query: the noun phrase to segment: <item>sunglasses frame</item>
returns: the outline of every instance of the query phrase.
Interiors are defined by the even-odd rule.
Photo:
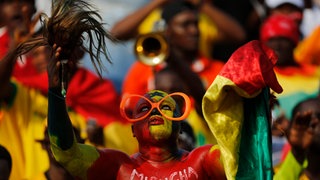
[[[120,112],[122,116],[126,119],[131,122],[135,122],[140,121],[144,119],[149,116],[153,109],[156,108],[161,114],[161,115],[170,120],[175,121],[180,121],[186,119],[190,112],[191,108],[191,102],[188,96],[185,94],[181,92],[176,92],[167,95],[157,102],[152,102],[147,98],[143,96],[135,94],[126,94],[122,99],[120,105]],[[170,117],[166,115],[160,110],[159,106],[166,98],[174,96],[174,95],[178,95],[182,97],[184,99],[186,106],[185,105],[185,110],[181,117]],[[144,99],[150,103],[151,104],[151,108],[148,113],[147,113],[141,117],[132,119],[133,118],[130,118],[126,115],[125,108],[126,101],[132,97],[138,97]]]

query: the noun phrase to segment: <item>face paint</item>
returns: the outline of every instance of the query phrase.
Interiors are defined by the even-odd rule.
[[[175,132],[179,133],[179,128],[176,127],[177,122],[173,121],[179,121],[185,119],[189,112],[189,107],[182,110],[177,110],[178,105],[180,107],[176,102],[179,102],[185,98],[187,100],[184,104],[188,107],[190,106],[189,98],[184,94],[182,92],[180,97],[180,93],[176,93],[168,94],[158,90],[150,91],[150,92],[144,96],[133,95],[126,99],[122,102],[121,109],[123,114],[129,121],[134,122],[133,128],[134,134],[137,139],[140,143],[145,143],[152,139],[158,141],[162,139],[169,139]],[[178,111],[183,111],[182,115]],[[132,99],[133,96],[135,100]],[[131,111],[132,113],[128,112]],[[134,101],[134,103],[131,102]]]
[[[149,127],[150,133],[156,140],[165,139],[169,138],[172,132],[172,122],[162,116],[156,115],[152,115],[149,119]],[[161,105],[160,110],[161,108],[161,112],[170,117],[173,117],[173,111],[176,105],[173,99],[171,98],[167,98]],[[159,102],[162,98],[166,96],[166,94],[161,91],[156,91],[154,92],[150,92],[150,99],[154,102]]]
[[[149,127],[150,133],[153,137],[154,139],[158,140],[162,139],[166,139],[169,138],[172,132],[172,121],[168,120],[164,118],[163,117],[164,122],[163,124],[155,125],[150,125]]]
[[[134,122],[140,121],[145,119],[149,117],[152,113],[154,111],[158,112],[158,115],[162,115],[164,117],[169,120],[176,121],[180,121],[186,119],[189,114],[191,105],[189,97],[186,94],[178,92],[169,94],[169,95],[159,90],[155,90],[150,92],[144,96],[136,95],[125,95],[122,100],[120,104],[120,109],[121,115],[129,121]]]

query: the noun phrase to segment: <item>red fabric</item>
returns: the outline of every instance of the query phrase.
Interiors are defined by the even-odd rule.
[[[81,67],[72,78],[72,79],[68,85],[66,100],[68,106],[78,113],[84,116],[87,120],[90,118],[95,118],[100,125],[105,126],[112,122],[117,121],[121,121],[126,122],[120,115],[119,106],[120,108],[120,102],[119,97],[111,81],[106,80],[102,80],[91,72]]]
[[[291,149],[291,145],[288,143],[286,143],[283,148],[282,150],[281,161],[283,162],[285,159],[287,155]]]
[[[275,74],[273,70],[274,65],[276,64],[277,58],[274,51],[266,46],[262,42],[255,40],[253,40],[242,46],[235,51],[231,56],[221,71],[219,75],[227,78],[234,82],[237,86],[244,90],[251,95],[256,92],[263,87],[268,86],[276,92],[281,94],[282,88],[278,82]],[[248,72],[248,68],[250,71]]]
[[[260,30],[260,39],[264,42],[268,41],[270,38],[277,37],[283,37],[287,38],[291,40],[296,44],[298,43],[299,39],[299,30],[297,25],[293,19],[286,15],[280,14],[274,14],[267,18],[263,23]]]
[[[45,95],[47,94],[48,90],[48,79],[47,72],[42,72],[44,73],[37,73],[33,75],[28,75],[22,76],[22,73],[21,76],[14,76],[18,81],[27,86],[31,88],[34,88],[40,91]],[[22,72],[21,70],[20,72]],[[28,74],[27,72],[26,74]]]
[[[7,31],[5,30],[3,31],[5,31],[0,37],[0,59],[2,59],[8,50],[9,44],[9,35]]]
[[[128,93],[133,94],[138,94],[142,95],[152,89],[148,88],[148,83],[152,83],[154,78],[152,70],[152,67],[145,65],[142,63],[138,61],[136,61],[132,66],[129,71],[124,80],[124,82],[122,88],[122,94]],[[213,81],[224,65],[224,63],[216,60],[209,59],[203,56],[199,56],[198,60],[194,63],[191,67],[201,78],[206,87],[207,88]],[[156,67],[156,69],[163,68],[163,64],[162,67]],[[200,68],[196,68],[200,66],[198,65],[202,66]]]

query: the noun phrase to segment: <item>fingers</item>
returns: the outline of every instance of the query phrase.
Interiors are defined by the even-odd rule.
[[[309,129],[307,128],[311,125],[310,124],[312,117],[312,113],[311,111],[307,111],[302,113],[300,112],[298,112],[295,116],[293,120],[293,125],[295,128],[304,129]]]
[[[50,58],[54,61],[57,61],[58,60],[62,50],[62,48],[57,46],[57,44],[54,44],[52,47],[52,53],[51,54],[52,58]]]

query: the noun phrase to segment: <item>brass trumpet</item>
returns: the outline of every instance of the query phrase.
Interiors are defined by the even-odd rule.
[[[167,58],[169,49],[168,44],[165,38],[161,32],[153,32],[151,33],[143,34],[138,37],[135,43],[134,50],[138,60],[147,65],[151,66],[155,66],[163,62]]]

